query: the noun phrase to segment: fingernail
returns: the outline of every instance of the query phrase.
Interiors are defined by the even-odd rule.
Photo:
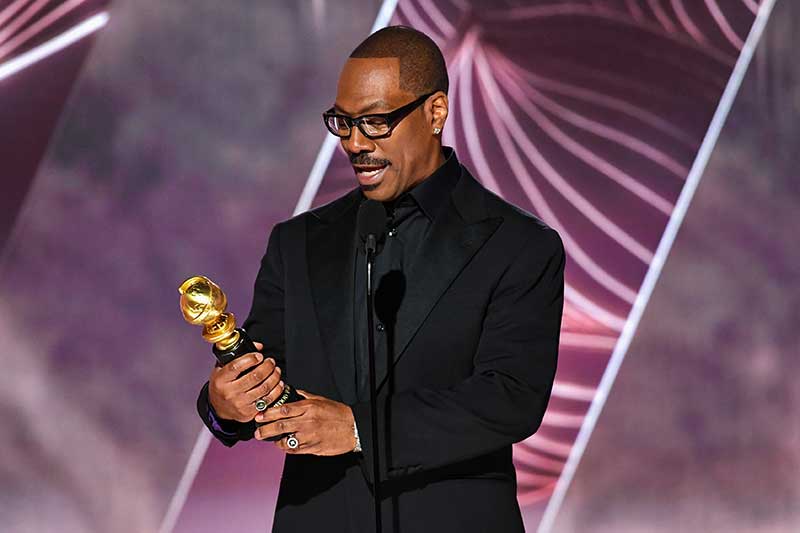
[[[284,387],[284,382],[282,381],[280,381],[278,385],[279,388],[283,389]]]
[[[263,422],[264,420],[264,416],[261,414],[260,414],[256,416],[255,419],[258,422]]]
[[[260,438],[260,435],[258,431],[257,430],[254,434],[254,438],[258,440],[262,440]]]
[[[271,362],[273,365],[275,362],[275,360],[274,359],[270,357],[270,358],[267,359],[267,361]]]
[[[256,353],[256,358],[258,362],[261,362],[263,359],[263,355],[260,353]]]

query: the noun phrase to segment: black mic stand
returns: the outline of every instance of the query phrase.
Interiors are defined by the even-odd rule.
[[[369,368],[370,406],[372,433],[371,437],[373,456],[373,484],[376,533],[382,533],[380,487],[379,452],[378,436],[377,391],[375,361],[374,328],[373,314],[374,310],[374,299],[372,281],[372,269],[377,249],[377,237],[373,234],[367,235],[365,250],[366,254],[367,309],[368,350]]]

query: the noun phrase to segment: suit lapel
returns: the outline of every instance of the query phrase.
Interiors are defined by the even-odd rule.
[[[485,192],[462,166],[462,175],[452,192],[450,202],[437,216],[406,277],[406,292],[397,317],[391,367],[395,364],[404,353],[410,342],[436,304],[459,274],[500,225],[502,221],[501,217],[489,218],[484,204]],[[380,387],[387,377],[390,365],[386,359],[378,358],[376,362],[377,383]]]
[[[355,238],[358,196],[357,191],[314,212],[308,219],[307,234],[307,252],[309,276],[317,318],[325,347],[329,357],[334,379],[343,401],[350,403],[355,401],[354,333],[353,314]]]
[[[384,383],[391,367],[402,357],[411,341],[437,303],[460,273],[502,223],[502,217],[490,217],[485,206],[486,192],[462,166],[462,175],[453,190],[448,204],[437,216],[406,277],[406,292],[397,317],[391,361],[380,357],[376,360],[377,383],[379,387]],[[348,195],[314,211],[308,219],[306,250],[310,283],[318,322],[336,385],[344,402],[356,402],[353,311],[356,221],[359,193],[357,189]]]

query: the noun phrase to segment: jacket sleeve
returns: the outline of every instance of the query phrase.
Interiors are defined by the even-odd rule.
[[[381,479],[391,479],[447,465],[482,455],[527,438],[538,429],[548,402],[555,374],[563,305],[565,256],[560,237],[554,230],[536,231],[498,281],[488,306],[474,360],[474,373],[464,381],[446,389],[418,388],[378,398],[378,438],[380,449]],[[369,401],[351,406],[361,438],[363,471],[371,483],[373,444]]]
[[[263,353],[265,357],[273,357],[280,368],[285,371],[284,302],[284,272],[280,247],[280,223],[273,228],[255,282],[253,299],[250,311],[242,326],[248,333],[251,339],[264,345]],[[254,420],[244,423],[219,418],[214,411],[208,399],[208,381],[202,388],[197,400],[198,413],[206,426],[217,439],[227,446],[233,446],[237,441],[252,439],[256,428]]]

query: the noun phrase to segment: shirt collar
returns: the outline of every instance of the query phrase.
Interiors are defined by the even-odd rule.
[[[450,194],[460,176],[460,164],[455,154],[454,149],[448,146],[441,146],[446,161],[430,175],[408,191],[404,192],[395,202],[400,205],[405,198],[411,198],[432,222],[441,208],[445,205]]]

